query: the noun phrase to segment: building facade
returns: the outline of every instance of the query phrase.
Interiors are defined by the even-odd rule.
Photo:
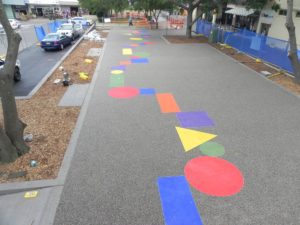
[[[39,17],[40,16],[47,17],[56,14],[61,16],[59,17],[69,17],[78,15],[78,12],[80,12],[80,9],[78,0],[3,0],[3,4],[8,18],[20,18],[21,13],[25,15],[32,14]]]
[[[261,12],[259,21],[258,26],[257,33],[265,33],[269,36],[275,38],[288,41],[288,32],[286,28],[285,28],[287,9],[287,1],[285,0],[276,0],[273,2],[269,2],[264,8]],[[295,24],[296,30],[296,36],[300,38],[300,1],[294,1],[293,16],[294,26]],[[274,3],[278,5],[280,7],[277,11],[277,12],[272,9],[272,5],[274,9]]]

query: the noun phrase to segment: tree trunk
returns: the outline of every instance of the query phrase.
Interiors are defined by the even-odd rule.
[[[186,36],[187,38],[191,38],[192,36],[192,32],[193,18],[192,20],[193,7],[192,9],[190,8],[189,7],[188,11],[186,29]]]
[[[19,120],[17,110],[14,93],[13,92],[13,80],[8,74],[6,79],[1,79],[0,89],[0,93],[3,112],[5,132],[8,138],[10,139],[11,143],[17,150],[18,155],[22,155],[28,152],[29,148],[25,143],[23,139],[23,132],[26,126],[23,122]],[[2,77],[2,70],[0,74]]]
[[[285,25],[287,29],[289,34],[289,38],[290,50],[288,56],[290,60],[294,70],[295,81],[300,84],[300,65],[297,53],[297,43],[295,31],[295,26],[294,26],[292,14],[293,14],[293,0],[287,0],[287,12],[286,23]]]
[[[20,35],[13,31],[10,25],[3,7],[2,1],[0,0],[0,21],[5,31],[7,38],[8,46],[5,61],[4,67],[0,71],[0,94],[3,112],[4,124],[4,130],[0,127],[0,162],[11,162],[15,160],[19,156],[24,154],[29,151],[29,147],[25,143],[23,139],[23,131],[26,126],[23,122],[19,120],[17,110],[14,93],[13,92],[13,79],[15,67],[16,62],[18,53],[19,46],[21,39]]]
[[[10,140],[1,127],[0,129],[0,162],[7,163],[15,161],[17,158],[18,157],[17,150],[12,144]]]

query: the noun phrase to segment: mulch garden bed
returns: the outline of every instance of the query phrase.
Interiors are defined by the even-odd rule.
[[[258,62],[253,58],[234,49],[229,46],[217,44],[210,44],[205,36],[199,36],[194,36],[190,39],[183,36],[164,36],[170,43],[175,44],[199,43],[206,43],[217,49],[227,55],[233,58],[243,64],[259,73],[262,71],[267,71],[272,75],[268,78],[297,95],[300,95],[300,85],[294,82],[294,79],[289,75],[282,71],[262,62]]]
[[[27,144],[31,147],[30,152],[18,158],[15,162],[8,164],[0,164],[0,182],[4,183],[9,182],[38,180],[43,179],[53,179],[57,177],[65,152],[67,148],[80,111],[80,107],[60,107],[57,105],[67,89],[61,84],[54,84],[54,80],[58,79],[62,79],[62,72],[57,68],[36,94],[30,100],[17,100],[17,105],[20,119],[28,125],[25,130],[25,134],[33,134],[33,141]],[[89,83],[95,70],[99,57],[88,57],[86,56],[90,48],[103,48],[103,43],[87,40],[83,40],[69,56],[61,64],[69,74],[73,84],[80,84]],[[89,74],[89,80],[84,80],[80,79],[79,72],[84,72]],[[23,172],[27,175],[17,178],[10,178],[17,172]],[[31,159],[37,161],[37,167],[31,167],[30,163]],[[107,33],[98,30],[102,38],[106,37]],[[0,109],[0,127],[3,123],[2,112]],[[89,64],[83,60],[90,59],[93,61]]]

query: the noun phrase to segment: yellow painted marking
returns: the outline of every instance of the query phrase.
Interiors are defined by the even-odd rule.
[[[112,69],[111,74],[117,75],[125,73],[121,70],[113,70]]]
[[[123,48],[122,53],[123,51],[123,55],[132,55],[132,49],[130,48]]]
[[[38,191],[29,191],[31,192],[27,192],[24,194],[24,198],[33,198],[37,197],[38,193]]]
[[[185,151],[189,151],[194,148],[216,137],[217,135],[212,134],[189,129],[178,127],[176,127],[177,132],[179,136]]]
[[[144,39],[142,38],[130,38],[130,40],[136,41],[140,41]]]

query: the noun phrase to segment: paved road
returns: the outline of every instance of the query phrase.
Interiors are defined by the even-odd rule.
[[[27,96],[31,91],[39,82],[66,53],[70,47],[70,45],[66,47],[63,51],[48,51],[46,52],[38,46],[34,45],[28,48],[27,48],[20,53],[18,57],[21,63],[21,67],[22,79],[20,82],[15,83],[14,87],[15,95],[18,96]]]
[[[206,44],[169,45],[157,38],[151,38],[157,45],[139,47],[133,50],[151,53],[149,64],[135,65],[128,66],[125,76],[125,84],[134,87],[155,88],[158,93],[172,93],[182,111],[205,110],[215,122],[215,127],[202,129],[202,131],[218,134],[217,142],[225,146],[225,155],[221,157],[231,162],[241,170],[245,179],[245,185],[241,192],[236,195],[224,198],[211,197],[192,189],[194,199],[204,225],[267,225],[300,224],[300,180],[299,175],[300,167],[299,98],[285,91]],[[107,95],[111,68],[127,57],[121,55],[123,45],[131,43],[123,28],[117,28],[110,33],[98,77],[90,100],[88,109],[77,144],[75,153],[55,219],[55,225],[83,224],[98,225],[119,225],[124,224],[137,225],[164,224],[159,194],[156,183],[158,176],[182,176],[184,167],[188,160],[201,155],[200,150],[194,150],[185,154],[175,129],[179,124],[174,114],[162,114],[154,96],[141,96],[131,99],[113,99]]]

